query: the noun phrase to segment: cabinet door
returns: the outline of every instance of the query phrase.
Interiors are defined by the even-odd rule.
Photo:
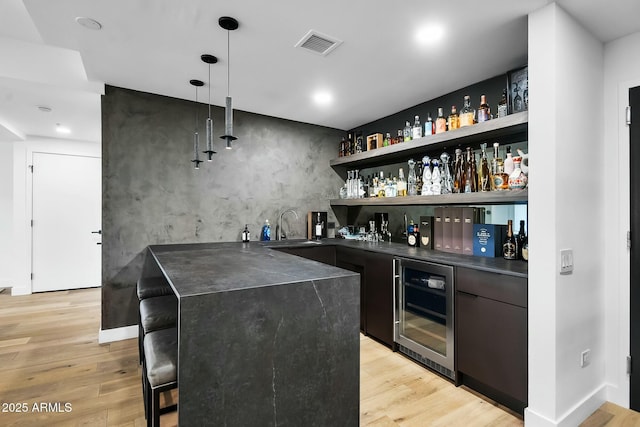
[[[462,292],[456,292],[456,324],[457,370],[525,404],[527,400],[527,310],[521,307]]]
[[[376,338],[391,347],[393,344],[393,259],[391,256],[372,253],[367,253],[366,257],[365,272],[365,285],[366,299],[363,307],[366,314],[366,333]]]
[[[365,259],[362,251],[348,248],[336,247],[336,266],[348,270],[359,273],[360,275],[360,330],[366,334],[367,321],[365,306],[366,306],[365,277]]]

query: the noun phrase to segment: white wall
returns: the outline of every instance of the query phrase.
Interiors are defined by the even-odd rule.
[[[612,231],[605,241],[606,313],[606,331],[607,365],[606,376],[608,384],[608,400],[625,407],[629,407],[629,378],[626,373],[625,359],[629,353],[630,322],[629,303],[630,263],[629,252],[626,246],[626,233],[630,225],[629,182],[629,129],[624,123],[625,108],[628,104],[628,90],[632,87],[640,86],[640,58],[637,54],[640,49],[640,33],[636,33],[609,43],[605,46],[604,75],[604,142],[605,176],[610,177],[609,184],[614,191],[606,191],[604,203],[608,210],[608,229]],[[640,116],[636,111],[634,119],[639,120]]]
[[[594,411],[606,398],[605,375],[605,337],[604,232],[604,178],[597,168],[602,164],[603,154],[602,142],[604,133],[602,121],[597,119],[603,116],[603,45],[554,2],[529,16],[529,150],[531,166],[529,196],[529,406],[524,414],[527,426],[577,425]],[[571,275],[559,275],[559,250],[573,248],[575,270]],[[591,349],[591,364],[580,368],[580,353],[586,349]]]
[[[21,295],[31,293],[31,283],[30,279],[31,267],[31,232],[30,228],[31,212],[31,175],[29,167],[35,152],[83,155],[101,157],[101,144],[96,142],[89,142],[39,138],[28,138],[24,141],[13,143],[13,233],[11,252],[7,254],[0,251],[0,258],[5,257],[11,259],[13,269],[12,278],[13,282],[12,295]]]
[[[11,254],[13,220],[12,200],[13,190],[13,147],[11,143],[0,143],[0,254]],[[8,287],[12,285],[12,264],[10,256],[0,256],[0,288],[4,287]]]

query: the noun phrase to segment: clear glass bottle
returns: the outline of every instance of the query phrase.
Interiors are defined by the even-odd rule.
[[[453,190],[453,180],[451,172],[450,163],[450,157],[447,152],[443,152],[440,157],[440,159],[442,166],[442,174],[441,181],[442,183],[441,194],[451,194]]]
[[[412,129],[410,124],[409,121],[406,121],[405,126],[403,130],[403,140],[404,142],[408,142],[411,141],[412,137]]]
[[[494,142],[493,147],[494,151],[493,156],[491,163],[491,187],[492,191],[500,190],[496,186],[496,177],[498,173],[498,163],[502,164],[502,160],[499,156],[499,142]]]
[[[515,95],[513,99],[513,112],[519,112],[523,110],[524,108],[522,96],[520,95],[520,91],[521,89],[518,83],[513,83]]]
[[[486,97],[484,94],[480,96],[482,97],[481,98],[479,107],[477,111],[477,121],[478,123],[483,122],[490,120],[490,108],[487,102],[486,101]]]
[[[382,171],[380,171],[379,176],[378,195],[378,197],[385,197],[385,185],[384,172]]]
[[[386,133],[386,134],[383,140],[383,147],[385,147],[391,145],[391,138],[390,133]]]
[[[415,162],[412,158],[408,162],[409,170],[408,175],[407,188],[407,192],[409,196],[416,196],[417,194],[416,178],[415,169]]]
[[[479,190],[482,192],[486,192],[491,191],[491,175],[487,158],[486,151],[487,144],[483,143],[481,146],[481,152],[480,167],[478,170],[478,178]]]
[[[414,124],[412,130],[412,139],[418,139],[422,137],[422,126],[418,115],[415,116]]]
[[[440,195],[442,190],[441,177],[439,163],[437,159],[432,159],[432,167],[433,165],[431,176],[431,194]]]
[[[498,105],[497,112],[497,116],[498,118],[502,117],[506,117],[508,114],[507,92],[507,91],[508,90],[504,89],[503,90],[503,91],[501,99]]]
[[[432,191],[432,173],[430,165],[431,165],[430,159],[428,156],[424,156],[422,160],[423,165],[422,182],[422,186],[420,194],[424,196],[433,194]]]
[[[436,133],[440,133],[448,131],[447,130],[447,120],[444,116],[444,112],[442,108],[443,107],[438,107],[438,117],[436,117]]]
[[[464,98],[464,102],[462,110],[460,111],[459,118],[460,127],[469,126],[473,125],[475,122],[475,109],[471,105],[470,96],[466,95]]]
[[[421,160],[416,162],[416,194],[420,195],[422,190],[423,185],[423,181],[422,174],[423,176],[424,167],[423,160],[422,162]]]
[[[424,126],[424,136],[434,135],[435,131],[435,123],[434,123],[430,113],[428,113],[427,119]]]
[[[451,108],[451,114],[448,116],[447,121],[447,127],[449,131],[457,129],[460,127],[459,114],[458,116],[457,110],[455,105],[454,104]]]
[[[397,137],[396,141],[397,143],[401,143],[404,142],[404,133],[402,129],[398,129],[397,132]]]
[[[407,183],[405,179],[404,174],[403,168],[399,168],[399,173],[397,183],[397,196],[402,197],[403,197],[407,195]]]

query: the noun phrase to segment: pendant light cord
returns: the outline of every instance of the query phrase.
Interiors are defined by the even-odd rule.
[[[196,115],[195,132],[199,131],[198,130],[198,105],[197,107],[198,99],[198,86],[195,86],[195,100],[196,106],[195,104],[196,111]]]
[[[230,32],[231,31],[227,30],[228,34],[228,62],[227,60],[228,73],[227,96],[229,96],[230,90]]]

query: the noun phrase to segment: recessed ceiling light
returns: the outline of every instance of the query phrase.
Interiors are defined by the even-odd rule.
[[[57,123],[56,126],[56,130],[58,133],[65,134],[70,134],[71,132],[71,130],[67,127],[63,126],[59,123]]]
[[[99,22],[91,18],[85,17],[76,17],[75,20],[78,24],[86,28],[93,30],[99,30],[102,28],[102,24]]]
[[[52,108],[47,106],[42,105],[38,105],[37,108],[40,111],[46,113],[48,113],[52,111]]]
[[[333,98],[331,94],[332,93],[330,93],[326,91],[318,91],[313,95],[313,99],[316,104],[322,106],[326,106],[332,103]]]
[[[424,44],[433,44],[439,41],[443,38],[444,34],[444,29],[441,25],[435,24],[430,24],[420,28],[416,33],[416,39],[419,43]]]

